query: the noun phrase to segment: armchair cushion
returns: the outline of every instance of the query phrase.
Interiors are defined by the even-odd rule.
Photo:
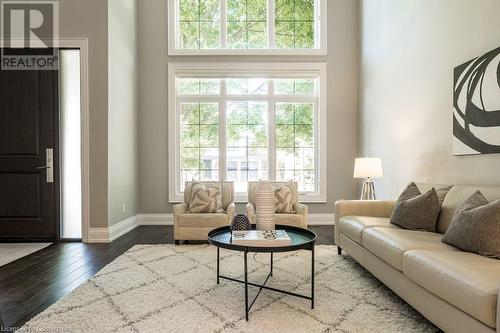
[[[275,213],[275,223],[278,224],[294,226],[305,228],[307,228],[307,213],[308,209],[306,205],[304,205],[299,203],[295,205],[296,214],[287,214]],[[246,207],[247,215],[251,223],[256,224],[255,215],[255,208],[253,204],[249,202]]]
[[[289,181],[287,182],[271,182],[271,184],[275,190],[275,209],[276,213],[283,213],[286,211],[281,211],[286,209],[288,213],[293,213],[294,206],[299,202],[298,197],[299,196],[298,189],[298,183]],[[255,205],[256,195],[256,189],[259,182],[248,182],[248,202]],[[284,191],[280,191],[279,189],[287,190],[285,191],[291,190],[290,196],[286,195],[287,198],[290,197],[290,203],[291,207],[284,207],[284,205],[277,205],[276,202],[280,200],[277,197],[277,189],[280,195],[285,195]],[[276,210],[279,208],[280,211]]]
[[[230,203],[234,202],[234,182],[224,181],[222,184],[222,209],[227,210]],[[200,182],[194,181],[185,181],[184,198],[184,202],[188,205],[191,201],[191,197],[192,191],[191,187],[195,184]],[[206,186],[216,186],[220,188],[222,182],[216,181],[204,181],[200,183],[202,183]]]
[[[196,182],[191,185],[191,191],[190,202],[188,202],[188,213],[223,213],[222,204],[222,192],[219,185],[211,184],[206,185],[202,183]]]
[[[230,223],[227,214],[223,213],[212,213],[210,214],[184,214],[176,215],[175,219],[176,227],[181,227],[196,228],[200,227],[202,228],[207,227],[211,227],[215,228],[221,226],[227,225]]]
[[[275,213],[284,213],[291,214],[295,213],[294,209],[294,205],[297,203],[295,199],[297,196],[296,194],[297,188],[294,183],[290,182],[289,183],[276,185],[274,186],[275,208]]]
[[[275,214],[275,224],[294,226],[298,227],[307,228],[307,220],[305,220],[303,215],[298,214],[277,214],[279,213]]]

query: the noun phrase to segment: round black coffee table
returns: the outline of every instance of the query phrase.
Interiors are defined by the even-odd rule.
[[[314,309],[314,246],[316,239],[316,234],[309,230],[297,227],[281,225],[275,225],[276,230],[285,230],[291,239],[291,245],[272,247],[263,247],[245,246],[232,244],[231,237],[231,231],[229,226],[221,227],[213,230],[208,233],[208,241],[213,245],[217,247],[217,285],[220,278],[245,284],[245,313],[247,322],[250,310],[262,290],[265,289],[283,293],[294,296],[311,300],[311,308]],[[309,296],[299,294],[266,286],[267,281],[273,274],[273,252],[286,252],[300,250],[302,249],[311,251],[311,295]],[[221,275],[219,274],[220,254],[220,248],[223,248],[236,251],[240,251],[244,253],[244,281]],[[248,252],[270,253],[270,272],[265,280],[263,284],[259,284],[248,282],[247,259]],[[260,288],[250,305],[248,305],[248,285]],[[253,229],[255,229],[255,225],[252,225]]]

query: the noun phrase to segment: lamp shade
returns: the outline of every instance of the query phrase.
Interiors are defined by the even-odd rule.
[[[363,158],[355,158],[354,174],[353,178],[379,178],[383,177],[382,163],[380,158],[370,158],[367,157]]]

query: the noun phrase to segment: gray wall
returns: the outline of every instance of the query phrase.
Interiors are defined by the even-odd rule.
[[[167,0],[141,0],[139,4],[139,139],[139,180],[140,188],[139,209],[141,213],[169,213],[173,211],[168,201],[168,174],[169,162],[167,158],[167,65],[170,61],[269,61],[269,57],[226,56],[184,57],[169,57],[167,53]],[[356,184],[352,178],[353,159],[357,153],[357,134],[358,84],[357,78],[358,44],[358,0],[328,0],[328,56],[306,57],[271,57],[271,61],[327,61],[328,72],[328,202],[324,204],[309,204],[312,213],[333,212],[334,202],[340,198],[354,198],[356,191]]]
[[[138,104],[137,91],[138,68],[137,31],[137,0],[108,0],[108,115],[108,226],[112,225],[138,213],[138,166],[137,143]]]
[[[107,6],[107,1],[99,0],[60,0],[60,36],[68,38],[87,37],[89,45],[89,73],[90,89],[89,93],[90,125],[90,221],[91,227],[104,227],[108,225],[107,216],[107,122],[108,98],[107,90],[108,74],[107,65],[108,61]]]
[[[499,184],[500,155],[492,155],[457,157],[452,156],[452,102],[453,68],[500,45],[500,0],[473,1],[469,0],[363,0],[360,9],[361,30],[360,69],[360,151],[366,155],[382,157],[385,177],[377,182],[377,192],[381,198],[395,197],[409,180],[454,184]]]

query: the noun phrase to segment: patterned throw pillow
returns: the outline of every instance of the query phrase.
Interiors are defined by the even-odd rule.
[[[489,203],[480,191],[476,191],[473,195],[468,198],[455,212],[450,225],[442,239],[444,243],[454,246],[464,251],[476,253],[491,258],[500,259],[500,200]]]
[[[274,187],[275,205],[275,213],[285,213],[292,214],[296,212],[293,210],[295,203],[296,193],[296,188],[294,183],[287,183],[282,185]]]
[[[390,223],[397,225],[405,229],[412,230],[417,230],[435,232],[437,220],[441,209],[442,204],[446,195],[452,186],[443,188],[436,190],[435,187],[423,194],[422,194],[415,183],[411,182],[400,196],[396,203],[390,219]]]
[[[188,211],[190,213],[223,213],[224,211],[222,207],[222,193],[219,186],[214,184],[208,185],[202,184],[204,183],[194,182],[191,187],[191,201],[189,202]]]

